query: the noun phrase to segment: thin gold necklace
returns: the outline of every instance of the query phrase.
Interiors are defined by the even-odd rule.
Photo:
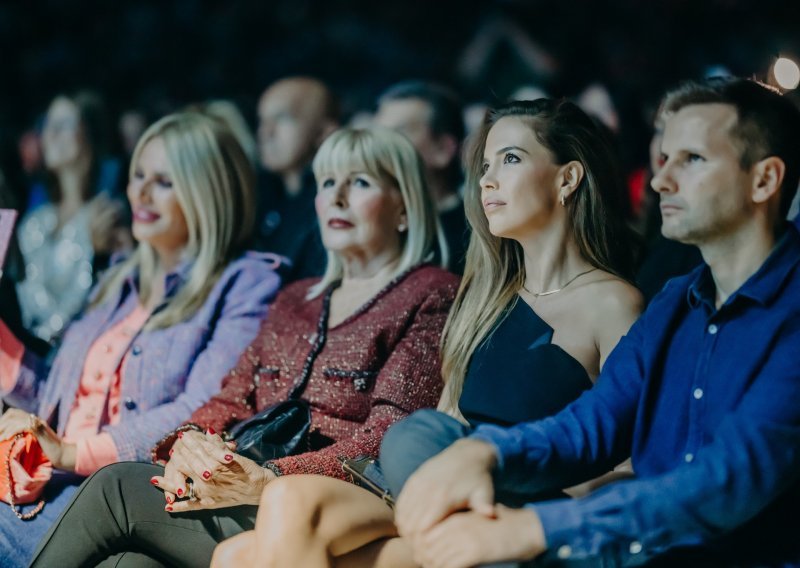
[[[596,267],[580,273],[573,277],[560,287],[556,289],[535,293],[530,291],[523,283],[522,288],[530,294],[535,298],[546,296],[558,293],[564,289],[580,277],[598,269]]]

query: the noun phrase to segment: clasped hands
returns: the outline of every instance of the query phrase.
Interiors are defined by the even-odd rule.
[[[173,513],[259,503],[260,496],[267,483],[276,477],[274,473],[251,460],[235,453],[235,443],[225,441],[211,429],[204,433],[190,430],[181,433],[170,451],[170,458],[165,467],[164,475],[151,477],[151,483],[164,491],[166,503],[165,510]]]
[[[6,440],[21,432],[30,432],[38,441],[44,453],[51,462],[54,468],[69,471],[73,471],[75,467],[76,451],[76,445],[64,441],[46,422],[35,415],[16,408],[9,408],[0,418],[0,440]]]
[[[414,553],[414,560],[426,568],[462,568],[493,562],[530,560],[541,554],[546,548],[541,522],[531,508],[513,509],[494,503],[494,489],[492,475],[496,462],[495,449],[490,445],[479,440],[459,440],[442,453],[426,462],[410,477],[398,498],[395,519],[399,534],[409,540]]]

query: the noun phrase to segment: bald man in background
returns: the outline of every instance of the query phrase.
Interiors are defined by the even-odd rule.
[[[260,218],[255,237],[255,248],[283,255],[293,262],[286,281],[320,275],[324,272],[326,256],[321,240],[314,205],[316,186],[310,166],[317,149],[325,138],[339,126],[339,105],[331,91],[319,80],[308,77],[290,77],[279,80],[268,87],[261,96],[258,107],[258,138],[260,163],[265,171],[260,180]]]

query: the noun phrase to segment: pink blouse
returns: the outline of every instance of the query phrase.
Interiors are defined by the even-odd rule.
[[[148,319],[150,312],[138,305],[130,314],[95,340],[86,356],[77,394],[65,428],[64,441],[76,444],[76,455],[75,472],[81,475],[89,475],[104,466],[118,461],[117,449],[110,434],[99,433],[102,426],[119,422],[121,380],[129,355],[129,347]],[[21,344],[5,325],[0,322],[0,388],[7,392],[13,389],[24,351]]]

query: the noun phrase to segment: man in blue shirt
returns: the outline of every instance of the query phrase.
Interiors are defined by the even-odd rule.
[[[705,263],[687,276],[670,281],[609,357],[595,387],[553,418],[506,428],[487,425],[453,434],[451,447],[424,463],[402,488],[396,507],[397,528],[412,544],[417,561],[428,567],[461,567],[493,562],[538,560],[534,565],[637,565],[652,562],[667,566],[785,565],[800,562],[800,319],[800,233],[785,218],[800,178],[800,111],[787,99],[752,80],[728,79],[686,84],[666,96],[665,107],[669,114],[662,143],[664,166],[651,182],[660,197],[664,236],[700,247]],[[582,499],[558,500],[512,508],[495,503],[495,495],[522,492],[529,495],[579,482],[606,471],[631,454],[636,477],[609,485]],[[423,443],[444,435],[430,412],[399,424],[387,434],[381,457],[388,479],[393,445]]]

